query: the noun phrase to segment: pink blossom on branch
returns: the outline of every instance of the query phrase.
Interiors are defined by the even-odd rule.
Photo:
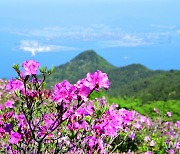
[[[110,84],[109,85],[109,80],[107,75],[106,73],[102,73],[100,70],[97,70],[94,74],[88,73],[86,79],[85,77],[86,82],[85,80],[84,85],[90,88],[91,90],[95,88],[95,90],[99,91],[98,90],[98,88],[103,88],[107,90],[108,89]]]
[[[61,104],[62,100],[63,101],[67,103],[69,103],[73,100],[76,100],[77,99],[77,95],[76,94],[77,88],[69,83],[67,80],[64,81],[55,85],[54,89],[53,100],[57,102],[59,104]]]
[[[28,60],[30,61],[24,61],[23,65],[22,66],[24,69],[25,70],[24,75],[33,75],[37,74],[37,70],[40,64],[39,62],[36,62],[32,60]]]
[[[13,108],[13,106],[14,102],[10,100],[9,100],[3,104],[6,106],[4,107],[9,108]]]
[[[84,85],[85,79],[81,79],[83,80],[79,80],[75,85],[75,88],[76,86],[78,90],[78,94],[81,98],[82,99],[85,101],[86,101],[89,99],[87,98],[91,91],[92,90],[88,87]]]
[[[13,144],[18,144],[18,143],[21,139],[21,135],[17,132],[11,132],[10,138],[9,142]]]
[[[9,81],[8,79],[8,84],[6,86],[6,90],[11,91],[20,90],[24,90],[24,86],[22,81],[18,80],[16,80],[10,79]]]

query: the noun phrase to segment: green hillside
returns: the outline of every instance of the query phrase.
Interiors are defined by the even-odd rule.
[[[144,101],[157,100],[166,100],[171,99],[180,100],[180,71],[176,70],[164,71],[159,70],[155,71],[149,69],[142,65],[138,64],[133,64],[128,66],[122,67],[116,67],[109,63],[105,59],[98,55],[93,50],[89,50],[84,52],[77,56],[69,62],[63,65],[56,67],[53,74],[47,79],[47,88],[63,80],[68,80],[72,83],[74,83],[80,79],[85,77],[87,72],[93,72],[99,69],[104,72],[108,74],[111,84],[108,94],[111,97],[131,97],[140,98]]]
[[[115,97],[119,96],[124,97],[131,97],[133,96],[137,98],[142,98],[146,103],[146,101],[157,100],[165,100],[172,99],[179,100],[180,98],[180,71],[170,70],[172,71],[153,71],[148,69],[141,65],[134,65],[134,64],[123,68],[119,68],[115,70],[112,71],[109,76],[112,83],[109,91],[109,95]]]

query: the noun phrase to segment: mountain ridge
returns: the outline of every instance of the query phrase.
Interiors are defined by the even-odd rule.
[[[159,100],[176,99],[180,99],[180,71],[176,70],[162,71],[164,70],[152,70],[140,64],[131,64],[127,66],[119,67],[115,66],[111,64],[106,60],[102,57],[98,55],[95,51],[91,50],[87,50],[78,55],[69,62],[65,64],[55,67],[54,73],[49,77],[47,79],[47,88],[63,80],[68,80],[72,83],[76,83],[80,79],[85,77],[88,72],[94,72],[98,69],[108,74],[111,84],[109,91],[107,92],[110,97],[135,97],[152,100]]]

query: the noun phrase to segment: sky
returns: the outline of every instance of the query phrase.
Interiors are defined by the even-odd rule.
[[[22,64],[23,61],[32,59],[40,62],[42,66],[56,66],[64,64],[85,50],[93,49],[101,56],[114,65],[120,67],[135,63],[143,64],[150,69],[155,70],[165,70],[176,69],[180,70],[180,0],[0,0],[0,53],[1,57],[0,64],[0,78],[17,76],[12,67],[13,64]]]

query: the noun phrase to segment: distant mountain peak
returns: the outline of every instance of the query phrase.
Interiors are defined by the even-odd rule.
[[[68,80],[72,83],[76,83],[78,79],[85,77],[85,75],[89,72],[93,73],[94,72],[97,70],[100,70],[107,73],[111,70],[115,69],[116,67],[111,64],[102,57],[98,55],[95,51],[91,50],[87,50],[87,51],[82,52],[69,62],[63,65],[61,65],[57,67],[55,67],[55,71],[54,72],[48,80],[52,80],[54,81],[50,81],[54,84],[63,80]]]
[[[86,69],[86,71],[96,71],[97,69],[101,69],[103,71],[108,71],[108,70],[116,68],[116,67],[109,63],[109,62],[99,55],[93,50],[87,50],[81,53],[73,59],[71,60],[69,64],[74,65],[72,66],[77,66],[81,69],[87,68]]]
[[[96,58],[101,57],[93,50],[87,50],[83,52],[78,55],[72,60],[70,61],[79,60],[87,60],[85,61],[89,60],[98,59]]]
[[[134,69],[132,68],[137,69],[150,70],[148,68],[141,64],[135,63],[136,64],[131,64],[127,66],[124,67],[127,68],[131,68]]]
[[[97,56],[99,55],[93,50],[85,50],[85,51],[79,54],[79,56],[82,55],[92,55],[90,56],[94,55],[98,55]]]

